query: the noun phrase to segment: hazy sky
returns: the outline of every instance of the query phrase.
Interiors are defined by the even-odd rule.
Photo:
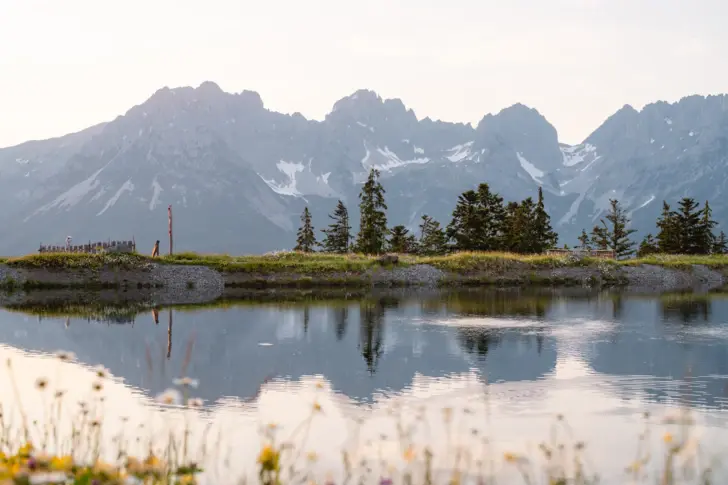
[[[334,102],[360,88],[373,89],[384,97],[398,97],[419,116],[452,121],[478,122],[484,114],[521,102],[538,109],[558,129],[562,143],[578,143],[624,103],[639,107],[658,99],[675,101],[686,95],[728,92],[728,28],[728,1],[719,0],[204,0],[0,0],[0,146],[65,134],[114,117],[142,102],[161,86],[197,85],[205,80],[215,81],[226,91],[256,90],[270,109],[322,119]]]

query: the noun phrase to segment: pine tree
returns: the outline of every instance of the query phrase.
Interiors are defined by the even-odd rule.
[[[529,197],[519,203],[517,202],[510,202],[506,207],[503,228],[503,235],[501,243],[501,249],[518,253],[532,253],[537,251],[536,246],[535,223],[535,207],[532,199]]]
[[[618,200],[614,199],[610,199],[610,209],[605,218],[611,225],[610,229],[602,218],[601,223],[607,229],[608,247],[614,252],[617,259],[632,255],[635,251],[633,248],[635,243],[628,238],[637,230],[626,228],[630,221],[626,215]]]
[[[460,195],[453,213],[452,220],[447,227],[446,232],[448,239],[453,240],[454,248],[459,251],[473,251],[478,249],[478,233],[480,229],[478,214],[478,194],[472,190],[468,190]]]
[[[487,183],[481,183],[478,187],[477,193],[478,197],[478,203],[477,218],[480,225],[480,229],[477,233],[478,239],[477,249],[483,251],[493,251],[503,249],[503,242],[505,215],[505,208],[503,205],[503,198],[496,193],[491,191]]]
[[[325,236],[322,242],[323,251],[335,253],[348,253],[351,239],[351,228],[349,224],[349,217],[347,208],[340,199],[333,213],[328,216],[334,221],[325,229],[321,229]]]
[[[591,243],[596,249],[601,250],[609,250],[609,239],[608,230],[606,227],[598,226],[598,225],[593,227],[591,234]]]
[[[693,198],[685,197],[678,202],[678,210],[674,214],[678,238],[678,245],[677,252],[681,254],[698,254],[701,249],[701,214],[698,208],[698,204]]]
[[[387,224],[386,213],[387,207],[384,200],[384,189],[378,181],[380,173],[375,169],[371,169],[368,178],[363,187],[359,195],[360,201],[360,229],[357,236],[356,247],[359,252],[367,254],[381,254],[385,248],[387,230]]]
[[[658,241],[654,238],[652,234],[648,234],[643,240],[640,244],[637,253],[637,257],[642,257],[659,252]]]
[[[305,207],[304,211],[301,216],[302,225],[297,232],[297,245],[293,250],[305,252],[313,252],[317,243],[315,235],[310,213],[308,207]]]
[[[403,254],[412,253],[416,251],[417,242],[414,235],[409,233],[409,231],[404,225],[396,225],[390,231],[390,238],[388,242],[388,247],[390,252]]]
[[[581,234],[578,238],[579,244],[580,242],[579,248],[582,250],[586,251],[590,251],[591,249],[591,240],[589,236],[583,228]]]
[[[701,215],[701,219],[697,229],[696,242],[696,248],[697,254],[710,254],[714,246],[716,238],[713,232],[713,229],[718,223],[712,219],[712,209],[711,209],[708,201],[706,199],[703,209],[700,211]]]
[[[662,213],[657,222],[657,226],[659,230],[657,237],[657,243],[659,252],[670,254],[674,254],[680,251],[679,233],[676,216],[667,202],[663,201],[663,206]]]
[[[728,239],[726,238],[726,234],[721,230],[719,234],[715,239],[712,250],[712,253],[722,255],[728,253]]]
[[[439,222],[426,215],[422,215],[422,222],[419,227],[420,229],[420,239],[418,245],[418,253],[424,255],[439,255],[447,253],[447,237],[441,227]]]
[[[553,230],[550,223],[550,217],[545,209],[543,193],[542,189],[539,185],[538,192],[538,198],[533,217],[533,228],[532,235],[534,239],[532,248],[534,253],[543,253],[547,249],[555,247],[558,242],[558,236]]]

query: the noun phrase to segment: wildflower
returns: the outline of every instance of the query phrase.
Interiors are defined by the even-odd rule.
[[[405,451],[403,455],[404,460],[408,463],[410,463],[414,460],[416,455],[414,447],[411,444]]]
[[[94,371],[97,377],[103,379],[108,377],[109,376],[109,372],[107,368],[106,369],[103,365],[99,365],[94,368]]]
[[[51,458],[50,463],[51,468],[55,470],[59,470],[63,471],[66,470],[70,470],[74,463],[73,461],[73,457],[69,455],[63,456],[55,456]]]
[[[517,456],[514,454],[509,452],[505,452],[507,453],[504,453],[504,459],[506,462],[513,463],[517,461]]]
[[[324,386],[322,382],[320,381],[319,380],[316,384],[316,388],[319,389],[323,389]]]
[[[392,485],[392,483],[393,483],[391,478],[386,478],[382,477],[380,480],[380,485]]]
[[[178,386],[196,388],[198,387],[199,381],[195,379],[193,379],[189,377],[183,377],[173,380],[174,384]]]
[[[307,455],[307,460],[312,463],[317,461],[318,457],[317,453],[313,451],[309,451]]]
[[[101,425],[100,421],[95,419],[91,421],[90,425],[95,428],[95,427],[99,427]]]
[[[102,389],[103,391],[103,384],[99,381],[92,383],[92,388],[94,392],[100,392]]]
[[[44,378],[41,377],[36,380],[35,387],[41,391],[45,390],[48,384],[48,380]]]
[[[278,424],[274,422],[270,422],[269,424],[268,422],[267,428],[270,430],[274,430],[278,428]]]
[[[62,398],[66,391],[64,390],[57,390],[54,395],[55,398],[58,399]]]
[[[279,463],[280,455],[279,451],[275,450],[271,445],[266,445],[261,451],[258,457],[257,461],[261,466],[261,471],[275,471],[279,469]]]
[[[177,390],[173,389],[167,389],[167,390],[157,396],[156,396],[155,400],[161,404],[170,405],[178,405],[181,401],[181,395]]]
[[[63,351],[56,351],[54,354],[56,358],[57,358],[62,361],[72,361],[76,360],[76,356],[73,352]]]
[[[321,412],[322,410],[322,408],[320,404],[319,404],[318,401],[314,402],[313,407],[314,412]]]
[[[663,441],[668,444],[672,442],[673,441],[673,437],[671,433],[667,432],[663,437]]]
[[[193,408],[199,408],[203,407],[203,400],[199,398],[189,398],[187,402],[187,406]]]

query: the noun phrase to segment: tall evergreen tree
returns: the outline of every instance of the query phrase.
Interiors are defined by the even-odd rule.
[[[447,253],[447,238],[439,222],[424,214],[420,226],[420,239],[418,245],[418,253],[424,255],[439,255]]]
[[[488,183],[481,183],[478,187],[477,193],[478,197],[478,220],[480,224],[480,229],[477,233],[478,237],[477,249],[484,251],[493,251],[502,249],[503,243],[505,215],[505,208],[503,205],[503,198],[496,193],[491,191]]]
[[[712,218],[712,209],[711,209],[708,201],[706,200],[703,208],[701,211],[701,219],[698,228],[697,227],[696,248],[697,254],[709,254],[712,252],[716,238],[713,232],[714,227],[718,224]]]
[[[352,238],[351,233],[351,228],[349,224],[349,217],[347,208],[340,199],[333,213],[328,216],[334,221],[329,225],[327,229],[321,229],[325,236],[322,242],[323,251],[335,253],[347,253],[349,250],[350,242]]]
[[[297,245],[293,250],[305,252],[313,252],[317,244],[311,217],[308,207],[305,207],[304,211],[301,216],[301,220],[302,224],[297,233]]]
[[[390,238],[388,242],[388,250],[391,252],[404,254],[415,252],[417,245],[416,237],[408,232],[410,231],[403,225],[396,225],[390,231]]]
[[[538,200],[534,211],[533,224],[534,225],[532,233],[534,238],[532,252],[539,253],[543,253],[547,249],[555,247],[558,242],[558,236],[553,230],[550,223],[550,217],[545,209],[542,187],[538,187]]]
[[[591,240],[589,236],[583,228],[581,234],[578,238],[579,243],[579,248],[585,251],[587,251],[591,250]]]
[[[452,221],[447,227],[446,232],[448,239],[453,240],[454,248],[459,251],[473,251],[479,249],[478,245],[479,241],[478,233],[480,229],[480,223],[478,213],[478,194],[473,190],[468,190],[460,195],[453,213]]]
[[[610,249],[609,244],[609,238],[608,229],[604,226],[597,225],[593,227],[591,234],[591,244],[595,249],[600,250],[606,250]]]
[[[637,253],[637,257],[642,257],[659,252],[658,241],[654,238],[652,234],[648,234],[643,240],[640,244]]]
[[[669,254],[678,253],[680,249],[680,238],[676,215],[671,209],[670,205],[665,201],[663,201],[663,206],[661,215],[657,222],[658,231],[657,242],[659,252]]]
[[[678,231],[678,252],[682,254],[699,254],[701,247],[701,233],[700,229],[701,217],[697,202],[693,198],[685,197],[678,202],[678,209],[675,215],[675,219]]]
[[[502,241],[501,248],[508,251],[519,253],[530,253],[537,252],[536,232],[535,221],[535,207],[532,199],[529,197],[519,203],[517,202],[509,202],[506,206]]]
[[[630,240],[629,236],[637,231],[633,229],[627,229],[627,226],[630,222],[618,200],[614,199],[610,199],[610,208],[608,213],[605,217],[606,221],[602,218],[601,223],[604,231],[599,234],[606,237],[607,248],[613,250],[617,259],[632,255],[635,252],[634,247],[635,243]]]
[[[360,203],[360,229],[357,236],[356,247],[359,252],[367,254],[381,254],[385,248],[387,231],[386,206],[384,198],[385,190],[379,182],[378,178],[380,174],[378,170],[371,168],[368,178],[363,187],[359,195]]]
[[[722,255],[728,253],[728,239],[726,238],[726,234],[721,230],[719,234],[715,239],[712,250],[712,253]]]

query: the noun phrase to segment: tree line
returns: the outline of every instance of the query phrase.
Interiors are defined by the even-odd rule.
[[[439,255],[454,251],[507,251],[527,254],[540,253],[557,245],[558,236],[551,227],[550,217],[545,209],[542,189],[539,187],[536,201],[529,197],[519,202],[504,203],[503,198],[491,190],[487,183],[481,183],[476,189],[463,192],[458,198],[449,224],[445,227],[427,214],[421,217],[418,231],[414,233],[403,225],[388,226],[385,191],[379,180],[380,172],[372,168],[359,194],[360,225],[358,233],[353,237],[347,207],[340,199],[329,217],[331,221],[327,228],[321,230],[323,237],[321,241],[317,239],[309,209],[305,208],[301,217],[301,226],[297,233],[297,243],[294,250],[312,252],[318,249],[332,253],[344,253],[353,252],[376,255],[388,252],[424,255]]]
[[[684,197],[677,204],[677,208],[673,209],[664,201],[661,215],[656,222],[657,235],[647,234],[636,249],[636,242],[629,237],[636,231],[628,228],[630,220],[618,200],[612,199],[606,216],[588,233],[584,229],[578,239],[580,248],[588,250],[592,249],[613,250],[618,259],[635,255],[642,257],[654,254],[683,254],[692,255],[725,254],[728,250],[728,241],[724,232],[714,233],[717,222],[712,219],[712,210],[707,200],[701,209],[694,198]]]

